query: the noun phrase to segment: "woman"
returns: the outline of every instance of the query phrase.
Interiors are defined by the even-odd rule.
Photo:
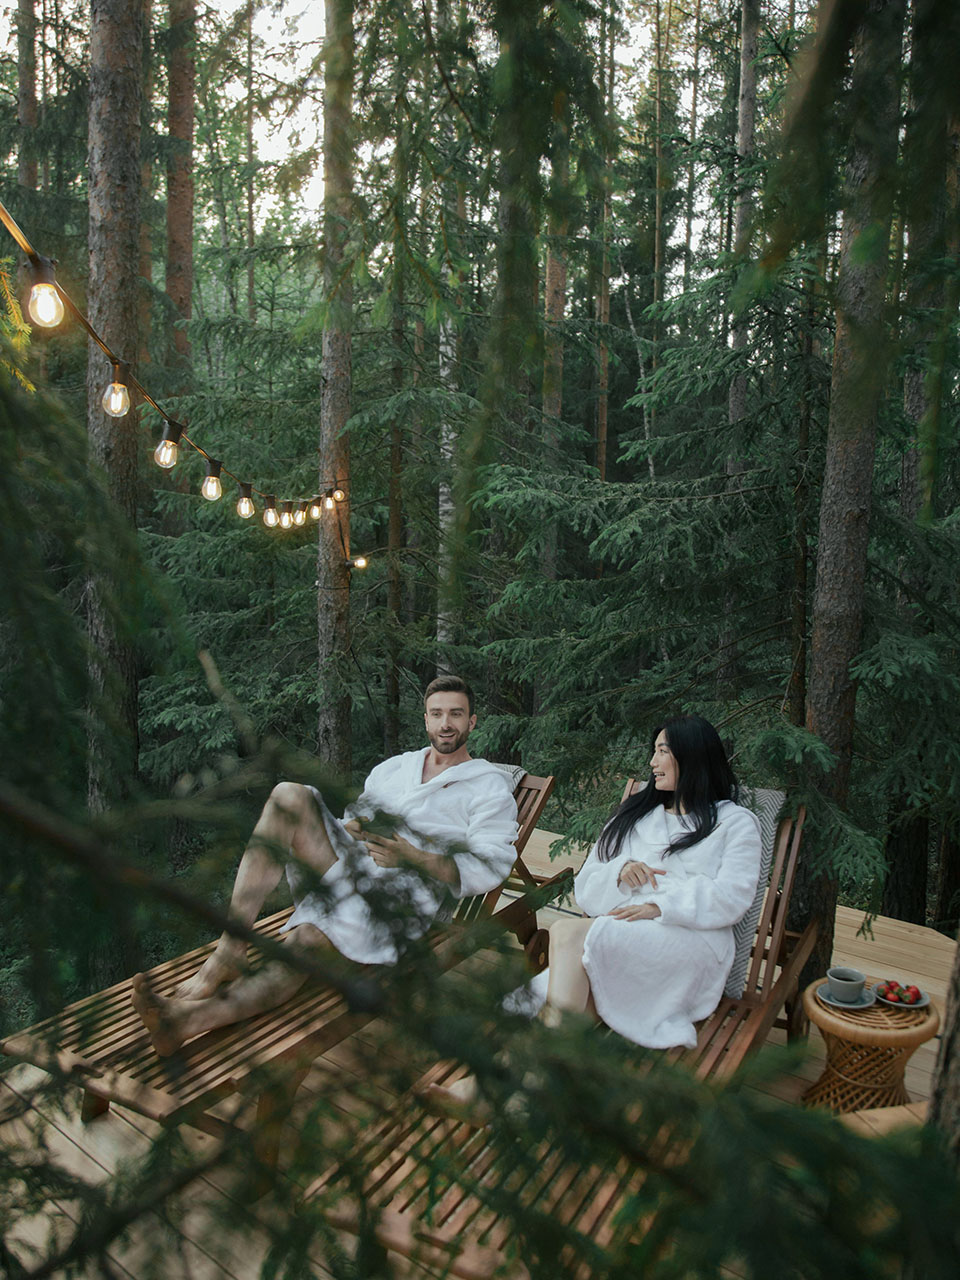
[[[761,840],[758,818],[736,803],[739,788],[715,728],[698,714],[668,718],[654,733],[648,785],[619,806],[574,880],[575,897],[588,916],[562,919],[550,926],[550,967],[506,1002],[513,1012],[540,1013],[552,1025],[568,1012],[588,1012],[631,1041],[649,1048],[695,1047],[695,1022],[710,1015],[718,1004],[734,958],[733,928],[754,900],[760,868]],[[475,1104],[477,1079],[469,1075],[446,1088],[431,1084],[423,1096],[441,1110]]]
[[[565,1011],[589,1011],[626,1038],[651,1049],[696,1045],[695,1022],[709,1015],[718,1003],[734,957],[733,925],[745,914],[755,895],[760,867],[760,831],[757,817],[737,804],[738,786],[715,728],[699,715],[670,717],[655,733],[647,787],[625,801],[606,826],[574,881],[575,896],[588,918],[567,918],[552,925],[545,1018],[553,1022]]]

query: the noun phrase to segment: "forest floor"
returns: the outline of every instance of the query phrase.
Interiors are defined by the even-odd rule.
[[[234,1193],[235,1176],[229,1168],[215,1168],[181,1195],[174,1211],[161,1216],[154,1213],[109,1247],[108,1258],[116,1276],[138,1278],[148,1273],[192,1280],[255,1280],[270,1247],[274,1222],[263,1204],[246,1209],[244,1232],[224,1231],[211,1221]],[[0,1147],[38,1148],[35,1120],[43,1116],[46,1153],[70,1173],[95,1186],[122,1180],[124,1163],[144,1158],[159,1129],[154,1123],[118,1106],[86,1125],[79,1118],[79,1090],[37,1095],[28,1114],[9,1118],[44,1079],[44,1073],[30,1066],[17,1066],[0,1081]],[[834,963],[849,963],[874,976],[915,980],[943,1010],[955,943],[930,929],[882,917],[874,919],[871,938],[858,936],[863,914],[841,906],[837,912]],[[298,1094],[298,1106],[307,1105],[336,1080],[341,1091],[345,1076],[354,1076],[362,1094],[365,1063],[385,1049],[375,1021],[318,1060]],[[83,1212],[77,1200],[62,1199],[20,1219],[6,1237],[6,1245],[27,1264],[48,1254],[52,1242],[68,1240]],[[871,1132],[924,1116],[939,1042],[936,1038],[919,1047],[906,1066],[906,1087],[913,1101],[911,1107],[861,1114],[853,1123]],[[818,1031],[812,1027],[808,1054],[799,1067],[763,1087],[786,1101],[795,1101],[822,1070],[825,1049]],[[574,852],[558,863],[548,857],[553,833],[536,831],[527,847],[526,860],[535,871],[557,870],[565,861],[574,866],[580,861]],[[215,1150],[217,1140],[193,1129],[182,1132],[190,1150],[200,1157]],[[329,1275],[319,1260],[311,1259],[311,1273],[319,1278]],[[104,1275],[93,1262],[81,1275]],[[158,1241],[162,1241],[163,1259],[156,1271]],[[783,1032],[775,1031],[770,1042],[783,1042]]]

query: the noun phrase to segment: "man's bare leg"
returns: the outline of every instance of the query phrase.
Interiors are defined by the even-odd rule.
[[[230,904],[230,915],[249,927],[254,923],[267,896],[277,885],[284,871],[286,859],[281,850],[291,850],[294,857],[322,876],[336,860],[313,793],[303,784],[281,782],[274,787],[256,824],[238,869]],[[209,998],[222,984],[231,982],[241,974],[247,948],[247,943],[224,932],[213,952],[197,972],[179,986],[173,995],[178,999],[195,1001]]]
[[[295,994],[306,980],[306,975],[278,959],[270,962],[256,973],[240,977],[213,995],[195,999],[160,996],[151,989],[146,974],[136,975],[133,980],[133,1003],[143,1022],[158,1054],[167,1057],[188,1041],[208,1031],[240,1021],[277,1006]],[[325,935],[313,925],[301,924],[284,936],[283,943],[302,951],[315,950],[330,943]]]

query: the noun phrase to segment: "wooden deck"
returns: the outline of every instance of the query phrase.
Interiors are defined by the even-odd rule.
[[[150,1121],[117,1107],[85,1126],[79,1116],[79,1090],[65,1089],[47,1095],[35,1093],[46,1077],[37,1068],[17,1066],[0,1081],[0,1143],[4,1148],[37,1146],[36,1121],[43,1118],[47,1151],[65,1170],[92,1185],[103,1185],[123,1176],[123,1165],[144,1158],[159,1130]],[[194,1280],[255,1280],[270,1246],[272,1221],[269,1207],[244,1209],[245,1231],[232,1233],[211,1220],[232,1206],[236,1179],[231,1170],[218,1168],[206,1174],[180,1195],[176,1224],[163,1239],[164,1266],[157,1274]],[[837,913],[834,961],[852,964],[875,977],[911,978],[930,993],[942,1011],[955,948],[954,942],[933,930],[880,917],[873,922],[872,937],[858,937],[862,915],[841,906]],[[48,1202],[42,1210],[16,1223],[4,1242],[25,1263],[48,1254],[51,1242],[68,1238],[81,1215],[80,1204],[65,1199]],[[375,1023],[323,1056],[305,1082],[304,1095],[315,1098],[346,1073],[359,1081],[370,1052],[382,1052]],[[906,1084],[914,1105],[884,1113],[865,1113],[851,1122],[866,1132],[876,1132],[922,1116],[930,1091],[938,1044],[936,1039],[918,1048],[907,1068]],[[109,1248],[107,1256],[116,1276],[141,1278],[156,1259],[158,1232],[140,1227]],[[795,1100],[822,1067],[823,1044],[814,1028],[808,1056],[796,1074],[779,1079],[773,1091],[785,1100]],[[563,865],[548,859],[552,833],[535,831],[525,854],[532,870],[557,871]],[[194,1155],[212,1154],[217,1140],[185,1127],[180,1133]],[[310,1274],[323,1278],[329,1274],[318,1259],[311,1260]],[[105,1273],[92,1264],[83,1275],[98,1276]]]

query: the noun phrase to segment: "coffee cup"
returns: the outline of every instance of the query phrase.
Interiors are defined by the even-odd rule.
[[[863,992],[866,979],[863,973],[853,968],[839,965],[828,970],[827,975],[829,993],[831,997],[838,1002],[852,1004],[859,1001]]]

